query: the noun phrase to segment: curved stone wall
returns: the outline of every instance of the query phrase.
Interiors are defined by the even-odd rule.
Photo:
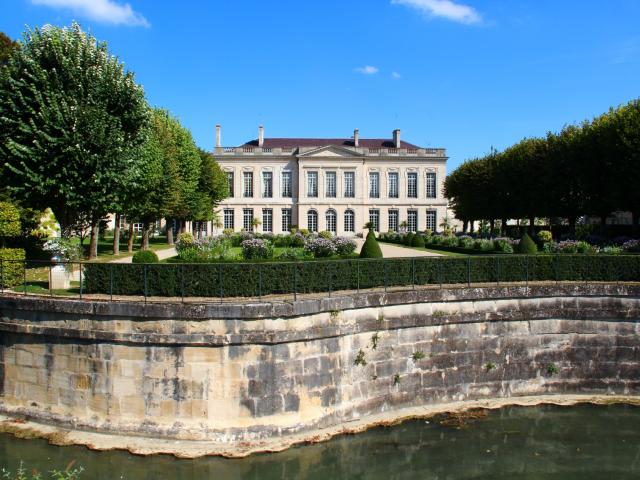
[[[312,439],[325,429],[371,418],[392,420],[409,407],[430,406],[447,402],[551,394],[637,394],[640,383],[639,350],[640,286],[599,284],[414,290],[407,292],[373,293],[292,303],[232,305],[133,304],[11,296],[0,296],[0,412],[66,428],[207,442],[222,446],[258,443],[264,439],[291,436]]]

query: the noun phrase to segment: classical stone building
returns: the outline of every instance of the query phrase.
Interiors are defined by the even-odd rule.
[[[328,230],[338,235],[348,236],[363,232],[365,223],[372,222],[378,231],[398,230],[404,228],[410,231],[437,230],[441,221],[447,214],[447,200],[442,194],[447,156],[444,148],[423,148],[401,140],[399,130],[394,130],[391,139],[376,139],[360,138],[359,131],[355,130],[352,138],[264,138],[264,129],[260,125],[258,138],[237,147],[222,147],[220,125],[216,129],[216,145],[213,155],[227,175],[231,196],[219,205],[223,228],[252,230],[255,218],[261,223],[254,229],[263,232],[279,233],[288,231],[291,224],[314,231]]]

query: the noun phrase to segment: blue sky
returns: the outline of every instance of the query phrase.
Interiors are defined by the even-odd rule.
[[[423,146],[448,148],[450,170],[467,158],[486,153],[492,145],[500,150],[526,136],[538,135],[593,116],[640,95],[640,0],[579,1],[575,0],[327,0],[319,2],[286,0],[256,1],[232,0],[197,1],[117,0],[10,0],[3,5],[0,30],[17,39],[26,26],[67,25],[75,19],[98,38],[107,41],[111,51],[122,59],[144,86],[151,104],[168,108],[189,128],[201,148],[213,148],[215,123],[221,123],[224,146],[237,145],[256,137],[258,124],[264,124],[267,137],[349,137],[357,126],[362,137],[390,137],[393,128],[401,128],[403,139]]]

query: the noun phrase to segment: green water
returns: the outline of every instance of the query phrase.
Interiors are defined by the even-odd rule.
[[[432,421],[414,421],[390,428],[379,428],[357,435],[340,437],[325,443],[295,448],[276,454],[255,455],[244,459],[232,460],[211,457],[195,460],[178,460],[168,456],[139,457],[120,452],[92,452],[82,447],[54,447],[41,440],[19,440],[7,435],[0,435],[0,465],[14,470],[21,459],[28,466],[47,471],[53,468],[63,468],[72,460],[85,468],[81,480],[124,479],[138,480],[211,479],[436,479],[571,479],[590,480],[640,478],[640,408],[622,405],[602,406],[581,405],[573,407],[504,408],[461,429],[442,426]]]

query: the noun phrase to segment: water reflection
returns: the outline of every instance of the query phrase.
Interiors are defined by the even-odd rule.
[[[507,408],[494,412],[462,429],[445,428],[432,422],[414,421],[390,428],[381,428],[357,435],[341,437],[326,443],[295,448],[276,454],[255,455],[245,459],[229,460],[213,457],[194,460],[178,460],[170,456],[138,457],[119,452],[93,452],[81,447],[53,447],[41,440],[18,440],[6,435],[0,435],[0,464],[14,470],[21,458],[27,465],[41,469],[62,468],[73,458],[86,469],[81,479],[107,480],[120,479],[140,480],[207,479],[409,479],[447,480],[452,479],[569,479],[638,478],[640,474],[640,408],[620,405],[608,406],[583,406],[572,407]]]

